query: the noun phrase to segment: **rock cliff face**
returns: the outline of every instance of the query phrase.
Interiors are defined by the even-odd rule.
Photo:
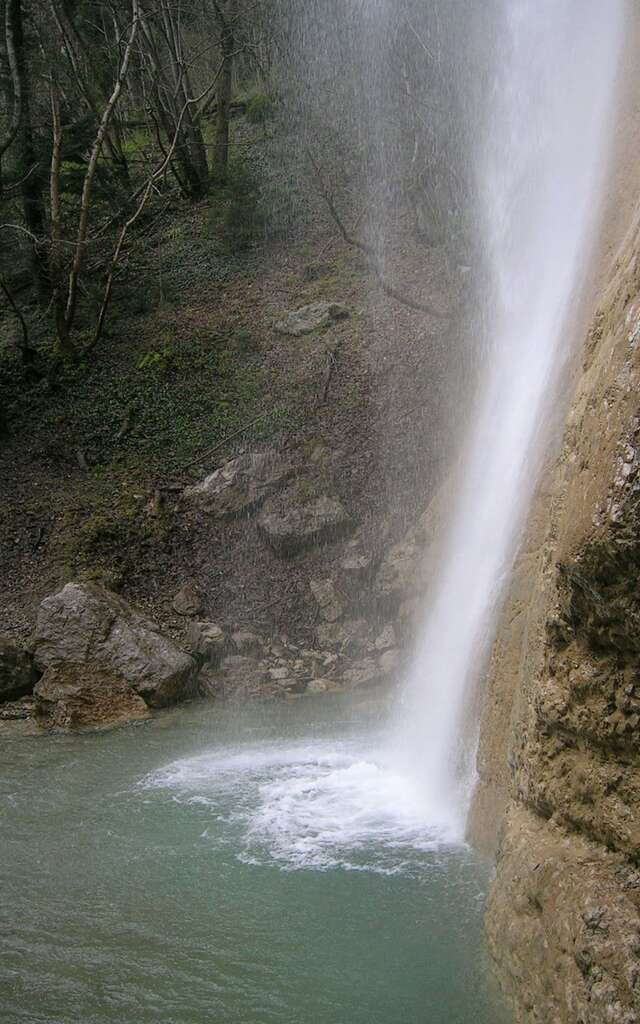
[[[505,987],[513,996],[519,1020],[553,1024],[635,1024],[640,1018],[640,222],[638,213],[613,265],[589,333],[560,457],[542,482],[515,571],[494,651],[485,698],[479,757],[479,783],[470,820],[471,837],[481,845],[497,847],[497,871],[487,914],[487,938]]]

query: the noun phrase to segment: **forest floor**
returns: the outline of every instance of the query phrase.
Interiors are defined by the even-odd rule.
[[[200,479],[240,452],[269,447],[287,451],[297,475],[337,494],[361,527],[364,539],[375,551],[400,536],[415,519],[443,473],[453,421],[451,379],[461,372],[453,324],[412,311],[382,294],[360,253],[342,241],[332,223],[318,214],[293,238],[254,245],[221,268],[213,238],[210,201],[163,216],[135,244],[106,335],[89,363],[67,368],[54,388],[43,383],[17,394],[10,410],[11,437],[0,443],[0,632],[24,641],[32,630],[39,601],[71,579],[92,579],[121,592],[178,639],[185,623],[172,609],[172,599],[185,580],[193,581],[203,590],[208,618],[304,638],[313,628],[316,611],[308,586],[310,578],[327,575],[337,554],[330,546],[284,561],[261,542],[251,518],[221,522],[187,513],[178,506],[179,487]],[[411,243],[401,225],[387,256],[391,275],[406,294],[446,306],[455,304],[442,250]],[[321,299],[347,305],[351,315],[324,331],[297,338],[280,335],[274,326],[284,313]],[[6,314],[2,336],[11,337]]]

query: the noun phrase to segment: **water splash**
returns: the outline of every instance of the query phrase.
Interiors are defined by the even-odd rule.
[[[291,744],[280,740],[255,747],[224,749],[170,763],[142,780],[144,790],[167,790],[179,804],[205,809],[215,824],[223,808],[233,805],[234,811],[225,818],[225,834],[244,863],[276,865],[284,870],[327,870],[335,868],[386,875],[405,874],[424,869],[425,857],[453,838],[433,828],[420,786],[381,756],[382,737],[367,731],[305,739]],[[200,838],[206,842],[212,841],[208,827]]]
[[[502,22],[495,43],[495,70],[487,105],[487,127],[476,155],[480,235],[484,242],[489,276],[484,314],[483,377],[462,461],[441,571],[430,596],[418,652],[405,690],[397,737],[398,756],[422,781],[435,820],[462,834],[473,783],[477,727],[474,699],[493,635],[499,602],[537,480],[546,437],[545,430],[561,374],[571,351],[573,306],[589,263],[608,148],[608,116],[611,112],[624,20],[624,0],[504,0]]]

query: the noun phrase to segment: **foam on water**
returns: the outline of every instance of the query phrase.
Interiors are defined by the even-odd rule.
[[[239,858],[253,864],[277,863],[281,868],[326,870],[332,868],[372,871],[387,874],[410,870],[423,854],[452,841],[454,836],[434,826],[420,789],[411,777],[398,771],[375,750],[384,750],[384,745],[351,738],[347,740],[314,739],[285,747],[276,743],[258,748],[229,749],[178,760],[149,775],[142,783],[146,789],[167,790],[176,801],[187,806],[206,806],[217,823],[224,819],[229,839],[239,845]],[[208,828],[201,838],[211,839]],[[234,810],[228,814],[230,797]]]

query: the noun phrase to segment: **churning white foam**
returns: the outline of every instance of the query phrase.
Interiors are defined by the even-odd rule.
[[[209,808],[211,824],[202,835],[208,841],[229,839],[238,844],[240,860],[256,864],[275,863],[284,869],[331,869],[363,870],[389,874],[408,870],[417,857],[455,839],[433,825],[420,789],[412,778],[400,772],[376,752],[385,747],[351,740],[313,740],[288,746],[283,744],[214,752],[173,762],[142,780],[146,788],[167,790],[179,804]]]

